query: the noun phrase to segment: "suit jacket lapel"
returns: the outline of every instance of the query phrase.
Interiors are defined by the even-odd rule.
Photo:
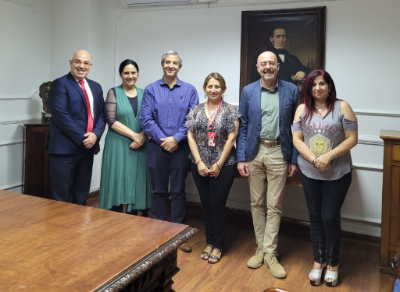
[[[86,99],[82,90],[80,86],[76,81],[72,74],[70,73],[68,74],[69,80],[69,81],[74,88],[75,88],[81,97],[83,102],[85,106],[86,107],[87,107],[86,100]]]
[[[257,116],[257,120],[258,118],[261,122],[261,86],[259,82],[255,84],[254,93],[254,103],[256,111]]]
[[[279,104],[279,112],[282,113],[283,109],[283,105],[285,98],[286,91],[282,82],[278,78],[278,88]]]

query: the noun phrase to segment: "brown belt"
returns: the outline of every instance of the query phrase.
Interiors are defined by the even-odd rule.
[[[271,147],[276,146],[281,144],[280,140],[279,140],[268,142],[260,139],[259,142],[260,140],[260,144],[262,144],[268,147]]]

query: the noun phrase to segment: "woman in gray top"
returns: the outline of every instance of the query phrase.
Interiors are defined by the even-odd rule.
[[[310,230],[313,247],[314,259],[313,267],[309,275],[311,285],[320,285],[323,274],[323,270],[327,267],[324,279],[327,286],[336,286],[338,278],[338,271],[341,229],[340,224],[340,211],[351,183],[352,164],[350,151],[358,142],[357,119],[351,107],[347,102],[337,99],[335,85],[330,75],[325,70],[314,70],[305,79],[300,95],[300,103],[295,114],[293,129],[293,143],[301,155],[298,156],[299,175],[304,189],[310,221]]]

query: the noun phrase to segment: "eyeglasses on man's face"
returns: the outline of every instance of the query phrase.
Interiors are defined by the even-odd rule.
[[[89,67],[91,66],[91,62],[89,61],[84,61],[77,59],[71,61],[73,62],[73,63],[78,66],[83,64],[84,67]]]
[[[270,67],[274,67],[277,66],[277,62],[271,61],[269,62],[263,62],[259,63],[259,66],[262,67],[267,67],[269,65]]]

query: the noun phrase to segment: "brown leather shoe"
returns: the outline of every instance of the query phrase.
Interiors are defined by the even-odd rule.
[[[181,244],[179,248],[183,251],[186,252],[191,252],[192,250],[191,246],[187,243],[182,243],[184,244]]]

